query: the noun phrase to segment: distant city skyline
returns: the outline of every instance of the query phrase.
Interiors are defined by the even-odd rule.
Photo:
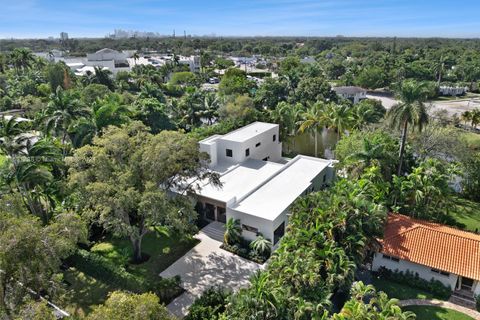
[[[178,36],[183,36],[184,29],[189,35],[246,36],[333,36],[340,35],[356,37],[396,36],[401,37],[451,37],[480,38],[480,2],[471,0],[456,2],[441,0],[402,0],[244,0],[230,1],[212,0],[204,2],[190,0],[176,1],[154,0],[104,0],[100,1],[88,0],[79,1],[67,0],[62,1],[46,0],[18,0],[2,3],[2,17],[0,21],[0,38],[38,38],[59,37],[60,32],[67,32],[70,38],[81,37],[103,37],[112,33],[115,29],[134,30],[170,35],[175,28]]]

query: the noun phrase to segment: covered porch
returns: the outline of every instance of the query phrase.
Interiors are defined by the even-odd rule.
[[[197,208],[198,213],[206,220],[211,222],[216,221],[222,223],[226,223],[226,204],[223,202],[208,198],[204,197],[198,197]]]

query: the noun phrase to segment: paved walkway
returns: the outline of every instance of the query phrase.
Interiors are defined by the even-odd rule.
[[[200,231],[196,236],[201,242],[160,274],[161,277],[168,278],[177,275],[181,276],[181,285],[186,291],[167,306],[168,310],[176,316],[181,317],[185,316],[189,306],[194,302],[195,298],[200,296],[205,290],[213,286],[221,286],[235,291],[248,285],[250,276],[263,266],[242,258],[220,248],[224,228],[223,224],[217,222],[213,222]]]
[[[480,313],[476,311],[447,301],[443,301],[434,299],[430,300],[425,299],[410,299],[406,300],[401,300],[399,303],[400,306],[431,306],[442,307],[447,309],[451,309],[465,314],[477,320],[480,320]]]

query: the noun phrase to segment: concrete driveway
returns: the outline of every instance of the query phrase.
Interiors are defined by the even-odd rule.
[[[218,222],[213,222],[200,231],[196,236],[201,242],[160,274],[161,277],[167,278],[180,275],[181,279],[181,286],[187,291],[166,306],[170,312],[179,317],[185,316],[189,306],[194,302],[195,298],[200,296],[205,290],[213,286],[220,286],[234,291],[240,288],[248,285],[250,276],[263,266],[242,258],[224,250],[220,249],[221,241],[224,231],[224,225]]]

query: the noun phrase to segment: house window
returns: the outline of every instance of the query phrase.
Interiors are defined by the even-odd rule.
[[[274,133],[273,138],[273,142],[277,141],[276,140],[276,135]]]
[[[430,270],[434,273],[441,274],[439,275],[449,276],[450,274],[450,273],[442,271],[438,269],[433,268]]]
[[[390,260],[395,262],[399,262],[399,259],[398,258],[383,254],[382,257],[385,259]]]
[[[228,157],[232,157],[233,155],[233,153],[231,149],[226,149],[226,156]]]
[[[325,184],[326,180],[326,175],[323,175],[323,181]]]
[[[285,232],[285,222],[282,222],[276,230],[275,228],[274,235],[274,244],[276,244],[284,234]]]
[[[259,142],[254,146],[258,147],[262,144]]]
[[[258,229],[244,224],[242,224],[242,229],[250,232],[257,233],[258,233]]]
[[[248,147],[245,151],[245,156],[248,157],[250,155],[250,151]]]

